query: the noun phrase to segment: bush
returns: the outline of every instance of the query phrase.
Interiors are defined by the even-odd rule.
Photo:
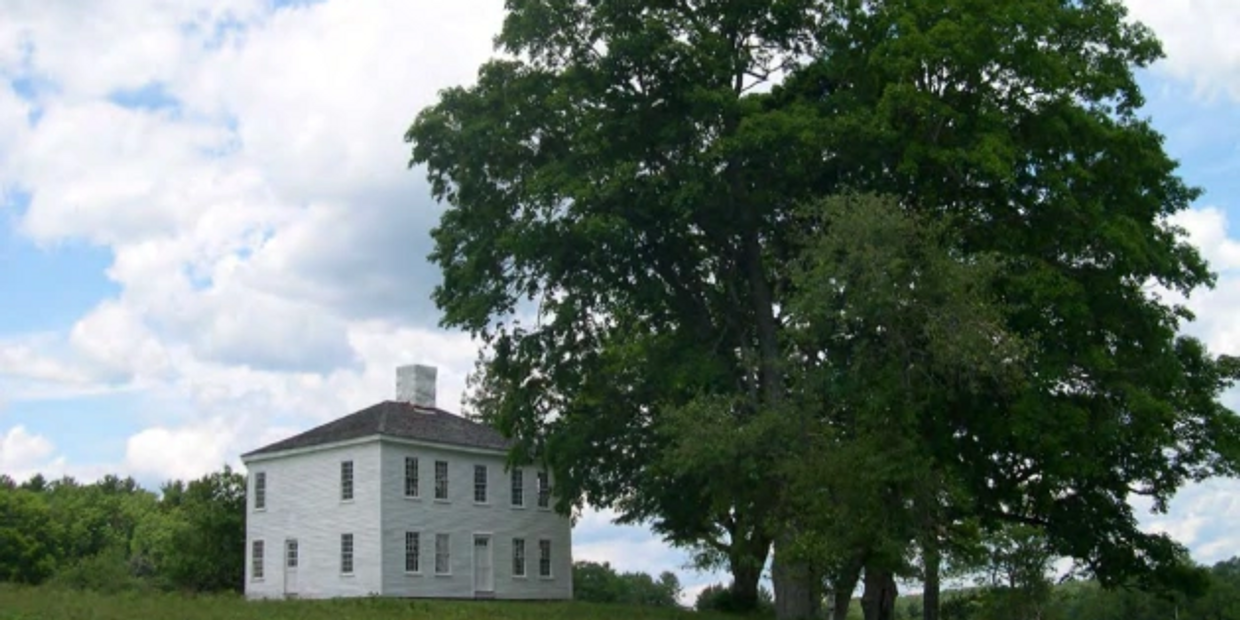
[[[714,584],[702,590],[699,594],[694,606],[697,611],[713,611],[727,613],[741,613],[746,611],[739,608],[733,598],[731,588],[724,584]],[[758,595],[758,600],[756,612],[762,614],[770,614],[774,612],[773,594],[766,588],[759,588]]]
[[[148,589],[148,584],[133,573],[125,550],[114,546],[95,555],[80,559],[58,570],[51,579],[51,585],[67,588],[112,593]]]

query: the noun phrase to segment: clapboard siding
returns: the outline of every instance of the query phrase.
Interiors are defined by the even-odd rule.
[[[535,468],[524,468],[525,508],[511,507],[510,478],[501,453],[373,437],[340,444],[247,459],[250,485],[247,504],[246,596],[254,599],[285,596],[284,546],[286,538],[297,538],[300,556],[295,595],[305,598],[363,596],[373,594],[404,597],[474,598],[473,537],[478,532],[492,535],[495,598],[508,599],[571,599],[571,524],[568,518],[537,506]],[[421,538],[421,574],[405,573],[405,531],[418,531]],[[451,575],[435,575],[435,534],[449,533],[451,542]],[[404,497],[404,457],[419,457],[420,499],[411,500]],[[443,459],[449,463],[449,501],[434,501],[434,461]],[[340,534],[354,534],[354,575],[340,574]],[[340,501],[340,462],[351,459],[354,463],[354,500]],[[474,465],[488,466],[488,502],[484,506],[474,503]],[[541,578],[538,573],[538,541],[545,538],[552,542],[552,578]],[[525,538],[527,577],[513,577],[512,539]],[[250,552],[253,540],[264,540],[264,579],[253,580]],[[266,472],[266,510],[255,510],[253,483],[257,472]]]
[[[525,508],[511,507],[511,479],[501,454],[449,449],[386,440],[382,443],[384,580],[382,593],[388,596],[474,598],[473,546],[475,534],[488,534],[492,536],[495,597],[503,599],[571,599],[571,524],[567,518],[536,506],[536,482],[533,468],[524,468]],[[419,532],[421,541],[421,574],[405,573],[405,534],[408,530]],[[449,533],[451,576],[434,574],[435,535]],[[418,500],[405,498],[404,467],[406,455],[419,458],[420,491]],[[449,496],[446,502],[434,500],[434,464],[438,459],[448,462]],[[513,578],[512,539],[518,537],[526,539],[527,577]],[[484,506],[474,502],[474,465],[488,466],[488,501]],[[552,578],[538,577],[538,539],[552,540]]]
[[[283,597],[285,593],[285,539],[298,539],[299,557],[294,594],[306,598],[361,596],[381,591],[382,573],[379,512],[380,446],[376,440],[342,447],[331,447],[299,454],[253,461],[247,464],[249,483],[247,504],[246,595],[251,598]],[[340,569],[340,540],[343,533],[352,533],[354,538],[354,574],[342,575]],[[340,463],[347,460],[354,462],[354,500],[342,502],[340,492]],[[255,581],[252,572],[251,550],[253,540],[264,540],[264,579]],[[256,472],[266,472],[266,510],[255,510],[253,486]]]

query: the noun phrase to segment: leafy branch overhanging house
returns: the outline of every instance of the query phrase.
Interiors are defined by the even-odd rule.
[[[436,367],[413,365],[396,369],[396,397],[241,456],[248,471],[246,574],[245,594],[249,598],[318,598],[377,595],[404,597],[527,599],[567,599],[572,597],[571,521],[552,510],[549,474],[541,469],[506,467],[508,441],[494,429],[436,407]]]

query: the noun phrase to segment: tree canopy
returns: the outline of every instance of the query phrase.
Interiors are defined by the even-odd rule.
[[[1042,530],[1055,554],[1075,559],[1104,584],[1192,585],[1175,541],[1139,530],[1129,496],[1148,495],[1160,510],[1185,482],[1238,473],[1240,421],[1217,400],[1240,367],[1178,332],[1189,312],[1157,296],[1154,285],[1186,295],[1214,281],[1205,261],[1168,220],[1200,194],[1183,182],[1147,119],[1133,71],[1161,57],[1159,42],[1114,0],[744,0],[509,0],[497,58],[480,67],[476,83],[447,89],[410,126],[411,165],[424,165],[435,197],[449,204],[432,236],[444,283],[433,293],[447,326],[465,329],[484,341],[470,406],[518,442],[514,460],[545,459],[555,471],[559,509],[604,505],[731,569],[741,600],[757,603],[757,574],[776,542],[775,605],[785,618],[813,612],[815,573],[865,570],[866,584],[894,596],[894,579],[963,524],[993,530],[1014,522]],[[837,224],[805,220],[807,206],[860,193],[874,197]],[[847,514],[891,527],[843,532],[823,524],[822,514]],[[808,475],[828,463],[833,477]],[[865,268],[876,257],[891,269]]]

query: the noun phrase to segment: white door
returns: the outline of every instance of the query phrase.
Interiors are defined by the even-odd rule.
[[[490,535],[474,535],[474,550],[473,554],[475,593],[494,593],[493,552]]]
[[[298,541],[295,539],[286,539],[284,550],[284,596],[287,598],[295,598],[297,595],[297,590],[298,570],[300,561]]]

